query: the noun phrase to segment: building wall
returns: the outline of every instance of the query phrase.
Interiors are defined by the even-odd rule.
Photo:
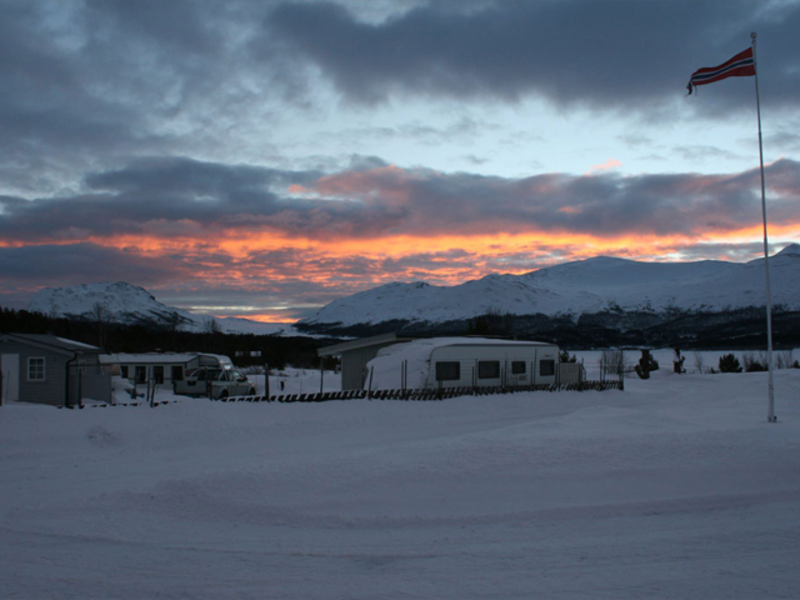
[[[378,344],[366,347],[342,352],[341,356],[342,374],[342,390],[360,389],[364,389],[368,383],[366,370],[366,366],[369,361],[376,357],[379,349],[398,343],[394,341],[383,344]]]
[[[52,405],[56,406],[63,405],[66,391],[66,362],[72,357],[37,348],[13,341],[8,341],[0,345],[0,354],[19,354],[19,401]],[[45,358],[45,379],[41,381],[29,381],[28,376],[28,358]]]
[[[140,367],[144,369],[145,375],[144,382],[155,379],[155,368],[159,367],[163,368],[163,384],[170,385],[173,383],[172,370],[173,366],[181,367],[181,380],[185,378],[186,374],[192,367],[187,367],[186,363],[151,363],[123,362],[119,364],[121,373],[126,372],[127,374],[125,378],[132,382],[139,383],[144,383],[136,379],[136,368]]]

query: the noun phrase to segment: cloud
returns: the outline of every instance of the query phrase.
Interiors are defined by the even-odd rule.
[[[180,260],[167,257],[149,259],[136,253],[90,243],[75,243],[60,245],[39,245],[15,247],[0,247],[0,290],[5,293],[36,289],[43,286],[70,285],[95,282],[114,281],[121,279],[138,282],[142,285],[155,286],[180,278],[191,279],[193,275]]]
[[[623,176],[604,169],[587,176],[548,174],[518,179],[384,166],[369,160],[358,168],[328,175],[195,161],[183,158],[148,158],[115,170],[89,174],[85,179],[85,193],[68,197],[41,198],[34,201],[13,197],[0,197],[0,232],[8,243],[59,243],[127,237],[204,240],[216,245],[228,235],[269,231],[290,238],[305,238],[337,241],[397,235],[419,236],[478,235],[491,231],[513,234],[550,231],[605,236],[647,232],[657,235],[700,235],[748,227],[757,222],[757,213],[751,209],[759,200],[759,178],[757,169],[731,175],[682,174]],[[800,163],[785,159],[769,165],[767,180],[774,212],[791,221],[800,218]]]
[[[269,33],[314,63],[348,99],[368,104],[380,103],[397,94],[452,97],[463,100],[489,98],[515,102],[531,93],[548,99],[561,108],[580,106],[656,115],[681,95],[690,74],[699,67],[717,64],[749,44],[750,27],[760,30],[764,40],[762,76],[771,78],[776,88],[772,102],[788,108],[799,99],[800,83],[791,74],[800,43],[794,33],[800,23],[800,7],[796,4],[766,5],[750,2],[658,2],[618,1],[431,3],[378,23],[360,21],[354,14],[334,3],[284,3],[267,20]],[[747,110],[752,106],[752,89],[704,94],[703,102],[692,105],[699,111],[736,108],[747,94]]]
[[[605,171],[617,168],[622,166],[622,162],[617,159],[609,158],[604,163],[592,166],[587,174],[597,173],[598,172]]]

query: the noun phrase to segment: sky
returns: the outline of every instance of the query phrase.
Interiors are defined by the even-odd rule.
[[[341,297],[393,281],[454,285],[492,273],[525,273],[550,265],[602,255],[652,261],[749,260],[764,256],[755,77],[738,77],[703,86],[687,97],[686,85],[693,70],[717,65],[748,47],[756,31],[770,252],[800,241],[800,3],[781,1],[466,1],[284,2],[280,1],[0,0],[0,306],[22,309],[40,288],[119,280],[145,287],[165,304],[208,314],[290,323]]]

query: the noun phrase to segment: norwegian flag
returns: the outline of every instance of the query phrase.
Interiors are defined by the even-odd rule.
[[[692,74],[687,89],[690,96],[694,87],[719,81],[728,77],[739,76],[756,76],[755,65],[752,47],[741,52],[719,66],[699,69]]]

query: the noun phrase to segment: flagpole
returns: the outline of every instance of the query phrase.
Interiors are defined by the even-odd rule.
[[[769,267],[769,255],[765,190],[765,185],[762,132],[758,80],[758,72],[756,56],[756,32],[752,32],[751,36],[755,75],[755,86],[757,110],[758,130],[760,165],[763,230],[763,237],[765,265],[766,306],[768,353],[768,422],[773,423],[777,422],[774,406],[773,355],[770,278]]]

